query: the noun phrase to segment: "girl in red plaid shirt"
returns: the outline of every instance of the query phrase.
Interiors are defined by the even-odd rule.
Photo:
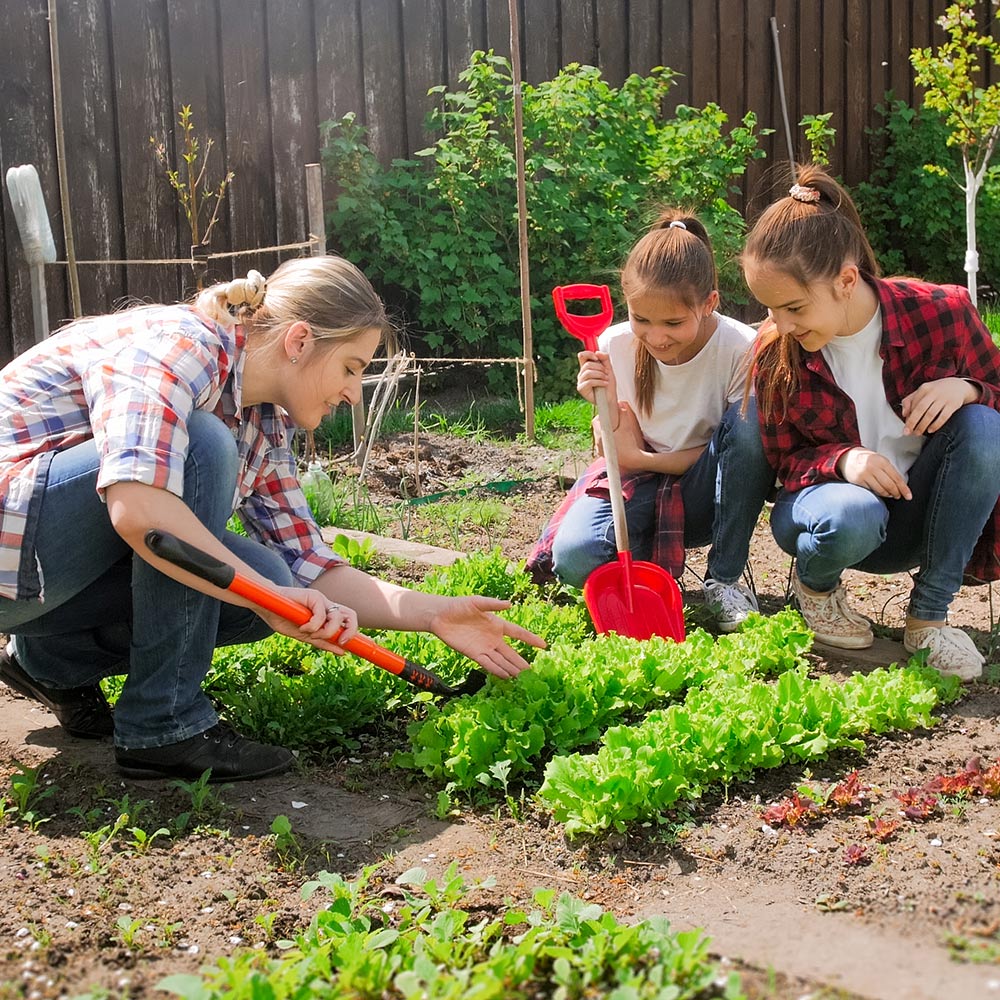
[[[908,279],[882,279],[856,209],[847,192],[819,167],[803,166],[789,194],[768,207],[753,226],[743,254],[744,273],[752,294],[768,309],[769,317],[760,332],[752,374],[764,447],[783,484],[770,519],[774,538],[796,560],[792,588],[804,616],[819,641],[843,648],[864,648],[874,642],[870,622],[850,608],[840,577],[847,567],[879,574],[914,571],[903,641],[909,653],[926,648],[929,665],[967,681],[981,676],[984,659],[968,634],[947,624],[949,606],[963,583],[1000,579],[1000,353],[963,288]]]

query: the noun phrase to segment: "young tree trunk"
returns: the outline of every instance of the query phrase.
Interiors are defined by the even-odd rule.
[[[976,200],[981,180],[974,172],[967,158],[963,154],[963,164],[965,176],[965,193],[967,244],[965,263],[968,290],[973,306],[978,307],[977,296],[978,255],[977,248],[976,223]]]

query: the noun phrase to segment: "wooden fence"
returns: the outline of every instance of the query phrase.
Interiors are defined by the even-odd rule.
[[[384,161],[427,145],[423,122],[430,103],[427,89],[442,82],[454,87],[473,50],[489,48],[510,55],[508,0],[0,0],[0,168],[32,162],[39,171],[61,260],[65,258],[61,212],[68,210],[79,260],[126,261],[188,257],[187,224],[150,148],[150,135],[174,144],[177,109],[190,103],[198,132],[214,141],[214,169],[236,171],[212,247],[237,250],[301,241],[307,234],[304,164],[320,159],[319,123],[351,111],[368,126],[373,147]],[[832,111],[837,134],[833,165],[850,183],[864,177],[869,162],[865,129],[879,121],[873,110],[887,90],[914,100],[909,49],[942,41],[943,33],[934,23],[947,0],[519,0],[524,76],[529,83],[552,77],[571,60],[597,65],[613,85],[662,63],[683,74],[673,92],[674,103],[719,103],[734,121],[751,109],[774,134],[766,143],[770,161],[786,159],[769,18],[777,17],[792,127],[805,114]],[[111,263],[79,266],[83,312],[108,311],[125,297],[171,301],[192,289],[189,266]],[[0,365],[33,341],[29,278],[5,188],[0,223]],[[67,166],[68,205],[60,206],[48,10],[55,6]],[[47,267],[49,310],[53,323],[71,315],[64,266]],[[253,254],[236,266],[270,269],[276,256]]]

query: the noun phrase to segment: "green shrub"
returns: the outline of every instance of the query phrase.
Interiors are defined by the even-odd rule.
[[[339,192],[326,217],[336,244],[390,296],[402,302],[415,331],[434,353],[464,357],[514,357],[522,354],[513,124],[513,87],[508,61],[479,51],[460,77],[464,90],[452,94],[439,87],[441,107],[429,116],[428,125],[440,137],[433,146],[383,169],[365,144],[365,134],[352,115],[324,124],[324,166]],[[741,216],[725,201],[749,160],[760,156],[755,117],[750,113],[726,134],[727,115],[714,103],[700,110],[680,105],[673,118],[664,118],[660,110],[675,73],[657,67],[646,77],[630,76],[619,89],[609,86],[595,68],[571,63],[552,80],[523,88],[534,346],[544,390],[570,387],[576,372],[576,346],[558,326],[548,294],[555,285],[585,281],[614,283],[617,266],[660,204],[674,203],[698,209],[714,236],[725,284],[735,297],[740,286],[732,258],[744,231]]]
[[[854,187],[853,193],[862,219],[885,274],[911,274],[934,282],[967,283],[964,268],[966,241],[964,196],[956,180],[962,176],[959,152],[946,144],[949,130],[942,114],[929,108],[914,109],[888,95],[886,103],[877,108],[885,123],[872,133],[874,164],[869,180]],[[989,170],[977,203],[977,222],[981,280],[996,288],[1000,287],[1000,165]],[[946,171],[926,169],[928,164]]]

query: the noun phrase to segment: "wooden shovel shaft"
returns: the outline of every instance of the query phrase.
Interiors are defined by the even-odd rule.
[[[614,434],[614,422],[607,393],[604,388],[600,388],[595,392],[595,396],[602,441],[602,448],[606,463],[614,525],[616,548],[619,554],[630,551],[630,546],[616,445]]]

